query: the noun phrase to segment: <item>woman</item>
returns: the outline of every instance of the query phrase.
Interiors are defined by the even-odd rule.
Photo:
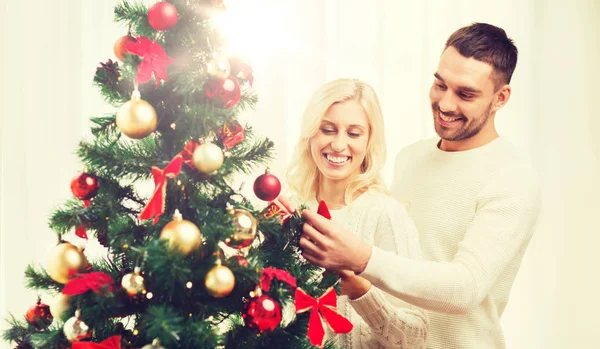
[[[359,232],[363,240],[381,248],[411,258],[419,258],[420,252],[416,228],[401,205],[387,194],[380,173],[386,159],[383,119],[379,102],[374,90],[364,82],[351,79],[340,79],[325,84],[312,96],[305,111],[301,128],[301,136],[290,168],[287,174],[288,184],[299,200],[314,208],[319,200],[324,200],[329,208],[333,219],[344,223],[352,231]],[[347,317],[355,325],[351,333],[334,336],[335,343],[346,348],[403,348],[418,349],[425,348],[428,334],[428,318],[424,311],[389,295],[374,287],[366,280],[350,272],[341,272],[342,295],[338,302],[338,311]],[[302,238],[299,244],[315,243]]]

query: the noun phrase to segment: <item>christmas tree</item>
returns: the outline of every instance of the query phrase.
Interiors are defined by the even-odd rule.
[[[302,220],[298,212],[290,213],[276,200],[282,187],[277,177],[267,171],[254,181],[254,192],[264,205],[254,204],[233,185],[236,176],[265,170],[273,156],[273,142],[253,134],[251,126],[238,123],[239,116],[258,101],[252,90],[253,72],[248,60],[227,54],[227,40],[211,24],[211,17],[226,8],[219,0],[171,0],[149,6],[125,1],[115,7],[115,20],[128,29],[115,43],[114,52],[119,61],[108,60],[99,65],[93,80],[105,100],[115,106],[115,114],[91,118],[93,139],[82,141],[77,150],[83,169],[70,181],[73,197],[52,214],[49,224],[58,237],[47,265],[30,265],[25,272],[28,287],[54,297],[49,306],[38,300],[21,319],[13,316],[3,338],[21,348],[307,348],[322,344],[323,332],[321,320],[334,313],[336,276],[324,273],[301,258],[297,246]],[[88,260],[85,250],[71,241],[73,234],[84,239],[97,239],[107,250],[106,259]],[[149,198],[139,194],[138,186],[145,181],[155,186]],[[352,325],[337,317],[333,328],[346,333]]]

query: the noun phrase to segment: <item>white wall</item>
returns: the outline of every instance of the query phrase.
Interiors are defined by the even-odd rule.
[[[246,116],[259,132],[275,140],[280,157],[271,165],[274,173],[282,175],[297,135],[297,126],[307,97],[323,82],[341,76],[359,77],[374,85],[380,96],[386,118],[390,158],[402,147],[418,139],[434,135],[426,95],[444,40],[454,30],[473,21],[486,21],[504,27],[520,49],[519,62],[513,80],[513,97],[497,118],[499,131],[530,155],[544,183],[544,208],[538,229],[527,252],[503,319],[508,348],[552,348],[593,347],[598,325],[600,283],[595,265],[599,265],[600,227],[595,217],[599,215],[600,142],[592,136],[600,129],[595,100],[600,77],[596,66],[600,59],[600,6],[597,1],[509,0],[502,2],[469,0],[379,1],[339,0],[262,0],[255,3],[276,7],[281,15],[255,19],[255,41],[273,34],[259,31],[273,21],[290,45],[274,45],[274,51],[255,55],[255,86],[261,97],[257,109]],[[88,118],[109,111],[91,82],[97,63],[112,57],[112,44],[126,30],[111,22],[114,1],[30,1],[6,0],[0,6],[2,60],[0,105],[2,115],[0,127],[0,318],[5,318],[9,312],[19,315],[35,302],[35,293],[23,288],[23,270],[32,260],[45,265],[47,249],[55,242],[55,234],[46,225],[52,210],[70,196],[69,182],[80,166],[74,152],[78,141],[89,136]],[[393,164],[390,160],[384,175],[389,180]],[[250,0],[231,0],[231,7]],[[245,188],[251,196],[251,176]]]

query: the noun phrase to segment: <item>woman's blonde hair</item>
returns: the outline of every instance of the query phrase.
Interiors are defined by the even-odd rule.
[[[287,170],[287,180],[291,190],[304,202],[315,199],[320,181],[322,176],[311,154],[310,140],[319,130],[322,121],[330,107],[335,104],[350,101],[355,101],[362,106],[367,116],[370,130],[365,159],[361,165],[361,173],[353,177],[347,184],[345,194],[345,200],[346,206],[361,193],[369,189],[375,189],[383,192],[387,192],[380,174],[386,160],[386,150],[383,118],[379,101],[374,89],[366,83],[355,79],[337,79],[323,85],[312,95],[304,112],[300,133],[300,138],[295,149],[291,164]]]

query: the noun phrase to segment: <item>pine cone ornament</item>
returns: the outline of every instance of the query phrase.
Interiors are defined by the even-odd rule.
[[[25,340],[23,340],[18,342],[16,347],[13,349],[34,349],[34,347],[32,345],[32,344]]]
[[[97,68],[95,79],[97,82],[108,87],[115,87],[119,83],[119,79],[121,75],[119,66],[118,62],[108,59],[107,63],[100,63],[100,67]]]

